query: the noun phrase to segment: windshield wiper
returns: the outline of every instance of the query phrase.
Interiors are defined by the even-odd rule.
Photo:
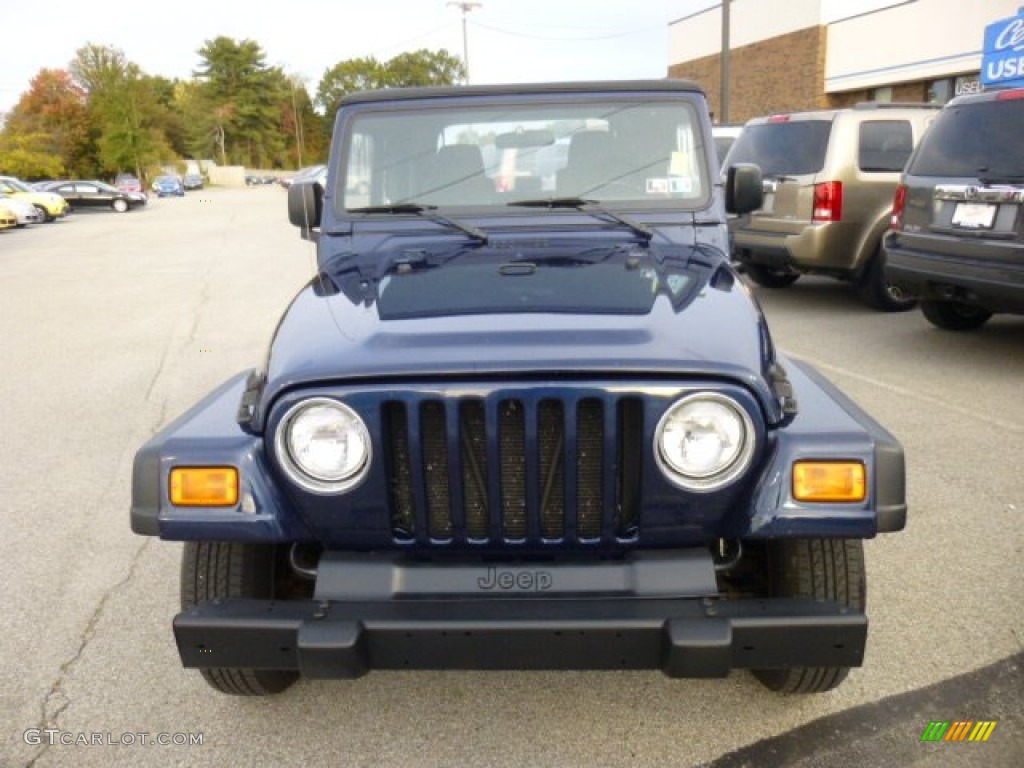
[[[549,208],[570,208],[596,216],[605,216],[630,229],[648,242],[656,235],[654,230],[644,224],[614,212],[600,205],[599,201],[591,199],[576,197],[552,197],[548,198],[527,199],[508,202],[507,206],[520,207]]]
[[[415,203],[408,202],[402,203],[379,205],[348,209],[348,213],[358,213],[375,214],[379,213],[402,214],[413,214],[418,215],[440,224],[459,230],[484,244],[488,242],[489,237],[486,232],[472,225],[466,224],[437,213],[437,206],[426,205]]]

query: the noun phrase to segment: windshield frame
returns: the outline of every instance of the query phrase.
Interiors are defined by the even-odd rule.
[[[634,116],[643,108],[676,116],[678,133],[691,139],[687,170],[699,192],[689,197],[640,194],[620,199],[586,193],[603,206],[635,211],[693,212],[705,210],[711,205],[715,195],[714,159],[710,156],[710,123],[703,100],[696,94],[676,92],[597,92],[592,93],[527,93],[520,95],[454,95],[441,98],[385,100],[344,106],[338,116],[327,195],[331,214],[344,221],[408,214],[361,213],[356,209],[395,205],[421,205],[459,211],[466,215],[536,217],[538,212],[507,207],[507,202],[525,198],[560,197],[554,189],[525,191],[513,186],[506,190],[497,183],[494,199],[480,203],[461,200],[450,202],[420,199],[413,195],[389,199],[367,189],[360,199],[352,193],[356,186],[353,182],[362,173],[352,162],[354,136],[372,120],[405,119],[430,122],[420,139],[425,156],[427,148],[436,153],[427,132],[443,129],[450,133],[457,126],[472,124],[469,118],[506,111],[510,116],[504,122],[525,124],[530,111],[536,112],[535,120],[549,119],[557,113],[572,115],[606,109],[618,112],[629,111]],[[666,155],[666,175],[675,158]],[[559,142],[583,130],[576,130],[557,138]],[[441,119],[462,113],[467,119]],[[667,122],[662,130],[671,131],[672,122]],[[485,170],[495,168],[485,162]]]

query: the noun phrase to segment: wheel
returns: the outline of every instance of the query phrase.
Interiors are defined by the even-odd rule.
[[[948,302],[928,300],[922,300],[920,306],[926,319],[934,325],[945,330],[958,331],[976,330],[985,324],[993,314],[981,308],[957,302]]]
[[[112,206],[113,210],[117,212],[122,213],[127,211],[129,207],[127,201],[119,198],[112,201]]]
[[[34,206],[42,217],[42,222],[51,222],[55,220],[56,216],[51,215],[44,207],[40,205]]]
[[[203,600],[219,598],[243,598],[270,599],[278,596],[276,576],[283,564],[279,559],[279,550],[276,546],[236,542],[204,542],[185,543],[181,571],[181,605],[183,611]],[[281,692],[290,686],[299,676],[295,671],[228,668],[204,668],[199,670],[208,684],[220,692],[236,695],[259,696]]]
[[[777,597],[802,597],[833,600],[858,612],[864,612],[866,585],[862,540],[838,539],[787,539],[772,542],[768,548],[769,590],[771,595]],[[758,680],[771,690],[784,693],[816,693],[830,690],[838,686],[846,677],[849,671],[849,667],[796,667],[787,669],[765,669],[752,671]]]
[[[857,286],[859,296],[867,305],[880,310],[890,312],[901,312],[913,309],[917,304],[917,297],[903,284],[890,282],[885,279],[884,266],[884,252],[880,247],[873,256]]]
[[[797,281],[800,277],[800,273],[777,269],[758,264],[744,264],[743,270],[753,282],[760,286],[773,289],[780,289],[788,287]]]

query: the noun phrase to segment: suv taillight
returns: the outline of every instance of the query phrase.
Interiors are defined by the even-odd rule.
[[[890,229],[900,231],[903,229],[903,216],[905,208],[907,193],[907,188],[905,184],[900,184],[895,191],[890,225]]]
[[[836,181],[831,181],[814,184],[814,192],[812,221],[830,222],[840,221],[842,216],[842,182]]]

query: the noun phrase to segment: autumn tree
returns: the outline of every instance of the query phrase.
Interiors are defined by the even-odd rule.
[[[32,80],[30,86],[9,114],[0,138],[0,166],[8,172],[31,178],[82,174],[90,172],[92,167],[92,150],[86,94],[74,81],[69,72],[61,70],[42,69]]]
[[[302,79],[297,76],[290,76],[290,100],[282,107],[282,129],[289,139],[287,165],[296,167],[324,162],[326,158],[329,137],[323,129],[323,122],[315,112],[313,102]]]

